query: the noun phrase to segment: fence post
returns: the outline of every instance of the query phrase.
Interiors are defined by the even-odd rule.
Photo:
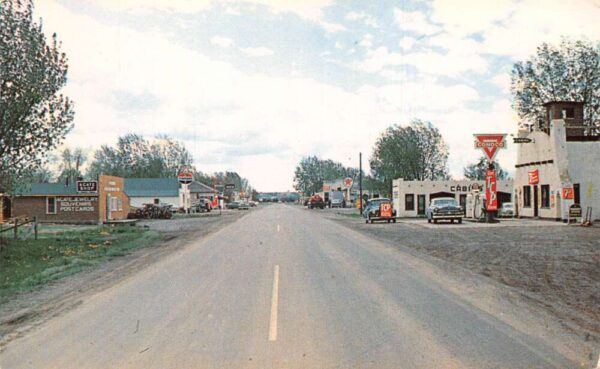
[[[14,240],[17,240],[18,232],[18,220],[19,219],[15,218],[14,223]]]
[[[33,220],[34,224],[34,237],[36,241],[38,238],[38,227],[37,216],[34,216]]]

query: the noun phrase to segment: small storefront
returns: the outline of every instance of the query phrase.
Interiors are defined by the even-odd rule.
[[[402,179],[397,179],[393,181],[393,204],[399,217],[421,217],[425,216],[425,211],[432,199],[443,197],[450,197],[456,199],[465,211],[467,207],[467,199],[469,194],[480,191],[484,188],[484,181],[475,181],[465,180],[455,181],[451,180],[447,181],[405,181]],[[497,193],[499,206],[505,202],[511,202],[513,187],[513,180],[501,180],[497,182]]]
[[[39,222],[58,223],[83,223],[94,224],[117,220],[126,219],[129,212],[129,200],[123,189],[123,178],[108,176],[100,176],[98,181],[79,181],[70,184],[56,183],[35,183],[18,193],[12,200],[12,215],[16,217],[21,216],[31,218],[36,217]]]

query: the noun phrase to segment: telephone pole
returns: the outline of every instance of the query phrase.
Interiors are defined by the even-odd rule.
[[[363,202],[362,183],[362,154],[363,153],[359,152],[359,190],[360,208],[360,212],[361,216],[363,212]]]

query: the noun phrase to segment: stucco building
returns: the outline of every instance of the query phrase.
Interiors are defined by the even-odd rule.
[[[547,113],[545,121],[539,122],[529,131],[520,131],[518,137],[526,142],[518,144],[514,191],[518,216],[564,220],[568,219],[568,208],[574,204],[580,204],[584,214],[588,207],[594,210],[593,218],[598,220],[600,209],[600,167],[600,134],[598,126],[584,125],[584,104],[575,102],[550,102],[545,105]]]

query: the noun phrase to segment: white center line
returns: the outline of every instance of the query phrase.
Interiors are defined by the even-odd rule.
[[[277,232],[280,232],[280,226],[278,223],[277,228]]]
[[[600,369],[600,357],[599,355],[598,362],[596,368],[596,369]]]
[[[278,296],[279,274],[279,265],[275,265],[274,272],[274,276],[272,293],[271,310],[270,322],[269,337],[269,341],[276,341],[277,337],[277,325],[278,303]]]

